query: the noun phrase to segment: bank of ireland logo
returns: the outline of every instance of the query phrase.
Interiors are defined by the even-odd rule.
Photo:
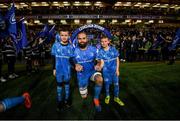
[[[13,13],[10,18],[9,22],[12,24],[16,24],[15,13]]]
[[[17,34],[17,41],[20,41],[22,38],[22,32],[19,28]]]

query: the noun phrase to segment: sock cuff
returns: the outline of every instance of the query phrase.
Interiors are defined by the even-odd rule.
[[[99,106],[100,105],[99,100],[100,99],[94,99],[94,102],[95,106]]]

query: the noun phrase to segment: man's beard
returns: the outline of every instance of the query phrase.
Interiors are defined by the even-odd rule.
[[[78,43],[78,46],[82,49],[86,48],[88,43],[87,42],[85,43]]]

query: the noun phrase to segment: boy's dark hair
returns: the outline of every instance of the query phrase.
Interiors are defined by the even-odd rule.
[[[106,39],[106,37],[109,41],[109,38],[107,36],[103,35],[102,34],[101,39]]]
[[[64,29],[60,28],[59,31],[59,32],[63,31],[64,32],[68,32],[69,34],[69,30],[66,28],[62,28]]]

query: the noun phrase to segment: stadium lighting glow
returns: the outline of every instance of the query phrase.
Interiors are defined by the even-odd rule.
[[[55,2],[53,2],[52,6],[59,6],[61,5],[57,2],[53,3]]]
[[[173,8],[178,9],[180,8],[180,5],[178,8],[178,5],[173,5],[169,8]]]
[[[80,22],[80,20],[76,19],[74,21],[75,24],[79,24]]]
[[[65,6],[70,6],[70,4],[68,3],[66,4],[63,5]]]
[[[138,3],[133,6],[137,6],[135,7],[140,6],[141,6],[142,3],[138,2]]]
[[[63,24],[67,24],[66,20],[61,20],[60,22]]]
[[[80,4],[80,2],[78,1],[73,2],[76,4]]]
[[[38,3],[37,2],[33,2],[30,4],[34,5]]]
[[[114,6],[122,6],[122,3],[121,2],[117,2]]]
[[[164,23],[164,21],[163,20],[159,20],[158,23]]]
[[[141,20],[137,20],[136,23],[141,23],[143,21]]]
[[[72,5],[76,6],[80,6],[82,4],[78,3],[75,3]]]
[[[93,4],[96,6],[101,6],[103,4],[99,1],[97,1],[97,2]]]
[[[121,6],[122,4],[122,2],[116,2],[114,6]]]
[[[154,23],[154,20],[149,20],[149,23]]]
[[[85,1],[86,5],[87,4],[91,3],[89,1]]]
[[[84,6],[91,6],[91,4],[84,4]]]
[[[31,6],[38,6],[40,5],[36,3],[38,2],[33,2],[32,1]]]
[[[117,2],[117,4],[121,4],[123,2]]]
[[[91,3],[89,1],[85,1],[84,4],[84,6],[91,6]]]
[[[100,22],[101,23],[105,23],[105,20],[101,19]]]
[[[15,7],[18,9],[24,7],[17,4],[15,4]]]
[[[160,3],[157,4],[152,7],[159,7],[160,5]]]
[[[128,19],[124,21],[126,22],[127,23],[128,23],[132,20]]]
[[[159,7],[163,8],[167,8],[168,6],[168,4],[164,4]]]
[[[34,24],[35,23],[37,24],[41,22],[38,20],[34,20]]]
[[[176,8],[176,9],[180,9],[180,6]]]
[[[47,6],[50,5],[46,2],[41,2],[42,6]]]
[[[53,4],[58,4],[58,2],[56,1],[54,1]]]
[[[123,24],[123,25],[128,23],[125,22],[120,23]]]
[[[101,19],[99,23],[100,24],[106,23],[105,22],[105,20],[103,19]]]
[[[0,4],[1,8],[8,8],[8,6],[4,5],[1,6]]]
[[[144,22],[144,24],[151,24],[148,22]]]
[[[150,3],[146,3],[141,6],[143,7],[149,7],[150,5]]]
[[[131,6],[131,2],[125,2],[127,3],[123,4],[123,6]]]
[[[101,4],[101,2],[99,1],[95,2],[98,4]]]
[[[66,1],[64,1],[63,4],[68,4],[68,2]]]
[[[22,7],[28,7],[28,5],[26,4],[21,4]]]
[[[136,7],[141,6],[138,4],[133,5]]]
[[[38,25],[42,25],[44,24],[40,22],[39,24],[38,22]]]
[[[49,23],[53,24],[55,22],[52,20],[48,20],[48,24]]]
[[[7,8],[9,7],[4,4],[0,4],[0,7],[3,8]]]
[[[27,20],[24,20],[23,24],[24,22],[24,24],[28,24]]]
[[[117,19],[113,19],[112,22],[113,23],[117,23],[118,22]]]
[[[92,23],[92,20],[87,20],[86,23],[88,24]]]

